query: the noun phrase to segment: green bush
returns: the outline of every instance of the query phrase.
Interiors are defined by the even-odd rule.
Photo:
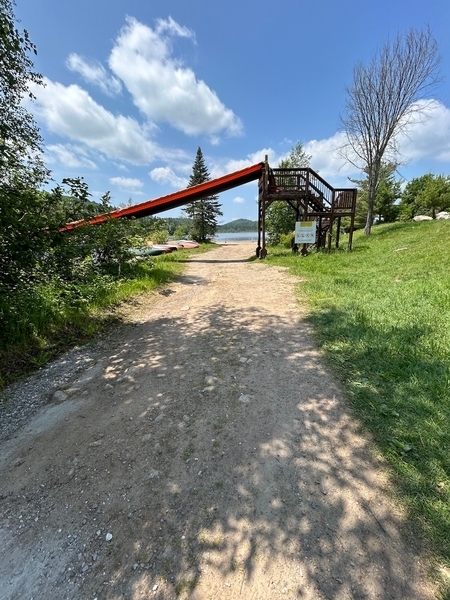
[[[281,245],[285,248],[291,249],[292,245],[292,241],[294,236],[294,232],[288,232],[290,233],[281,234],[280,237],[280,245]]]

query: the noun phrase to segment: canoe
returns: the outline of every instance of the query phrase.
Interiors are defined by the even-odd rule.
[[[175,243],[181,247],[185,249],[190,249],[197,248],[199,247],[199,243],[191,240],[176,240],[172,243]]]
[[[161,251],[161,253],[171,253],[172,251],[171,249],[165,246],[159,245],[155,246],[152,246],[152,249],[156,251],[157,250]]]
[[[180,248],[179,247],[177,244],[173,243],[166,243],[168,244],[159,245],[157,246],[162,246],[170,248],[172,251],[176,251]]]
[[[152,247],[148,248],[131,248],[129,252],[135,256],[157,256],[163,254],[165,251],[162,249]]]

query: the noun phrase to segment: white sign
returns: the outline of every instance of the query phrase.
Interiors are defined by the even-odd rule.
[[[301,244],[305,243],[308,244],[314,244],[316,241],[316,221],[304,221],[300,222],[296,222],[295,227],[295,244]]]

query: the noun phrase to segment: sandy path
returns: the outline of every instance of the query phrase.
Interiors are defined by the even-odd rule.
[[[386,480],[346,407],[340,387],[327,372],[309,333],[294,293],[295,281],[283,271],[246,260],[254,252],[254,243],[228,244],[190,261],[185,274],[154,301],[133,308],[133,323],[116,329],[98,349],[94,363],[66,387],[67,399],[59,404],[51,403],[13,439],[2,443],[0,466],[0,595],[2,599],[170,599],[179,597],[200,600],[229,598],[376,599],[422,599],[431,597],[418,559],[400,535],[401,519],[384,494]]]

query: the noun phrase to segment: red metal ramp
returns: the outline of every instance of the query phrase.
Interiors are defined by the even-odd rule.
[[[255,180],[260,178],[264,168],[264,163],[262,162],[246,168],[183,190],[155,199],[100,215],[88,220],[77,221],[66,224],[60,231],[69,231],[83,225],[91,224],[92,225],[101,223],[106,221],[110,218],[139,218],[156,214],[168,210],[180,207],[190,202],[211,196]]]

